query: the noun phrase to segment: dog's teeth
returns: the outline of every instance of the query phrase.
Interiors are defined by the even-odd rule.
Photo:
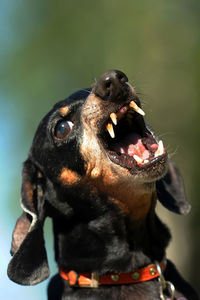
[[[117,126],[117,115],[115,113],[111,113],[110,116],[111,119],[115,126],[116,124]]]
[[[120,152],[121,154],[125,154],[125,152],[123,148],[121,146],[120,148]]]
[[[155,158],[163,154],[164,152],[164,148],[162,140],[160,140],[158,144],[158,148],[157,151],[156,151],[154,156]]]
[[[131,101],[129,105],[130,107],[138,113],[142,115],[143,117],[145,115],[144,111],[139,107],[138,106],[134,101]]]
[[[143,163],[143,159],[142,159],[138,156],[137,155],[133,155],[133,157],[136,161],[137,163],[142,164]]]
[[[143,164],[144,163],[145,164],[149,163],[149,160],[144,160]]]
[[[114,130],[112,124],[113,123],[108,123],[106,126],[106,128],[112,138],[115,138],[115,135]]]

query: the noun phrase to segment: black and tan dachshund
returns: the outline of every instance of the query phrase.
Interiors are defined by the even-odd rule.
[[[13,256],[8,267],[8,275],[12,281],[25,285],[34,285],[49,277],[49,271],[43,233],[43,225],[46,217],[52,218],[55,243],[55,257],[60,272],[51,279],[48,289],[48,300],[82,299],[133,299],[138,300],[179,299],[198,300],[198,296],[191,286],[180,276],[173,263],[166,259],[166,251],[170,238],[170,232],[157,216],[155,210],[157,198],[168,209],[179,214],[188,214],[190,206],[185,199],[183,183],[175,164],[170,160],[162,142],[158,140],[150,126],[146,123],[139,99],[134,89],[129,83],[126,74],[116,70],[112,70],[103,74],[97,83],[88,89],[77,91],[66,99],[56,104],[40,123],[34,138],[28,157],[23,166],[22,191],[21,204],[24,212],[17,222],[14,230],[11,251]]]

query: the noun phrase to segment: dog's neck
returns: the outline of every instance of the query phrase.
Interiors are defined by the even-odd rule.
[[[80,191],[79,202],[76,195],[71,194],[71,198],[68,202],[70,209],[69,217],[63,216],[61,211],[55,218],[55,212],[53,217],[55,240],[56,258],[59,266],[79,271],[98,272],[104,273],[112,271],[116,271],[127,272],[150,263],[155,260],[161,260],[164,255],[166,247],[170,238],[168,230],[155,215],[155,207],[156,197],[155,193],[144,193],[141,197],[141,201],[138,203],[139,194],[131,195],[125,200],[129,201],[126,206],[126,211],[121,209],[120,205],[123,205],[121,195],[117,198],[112,199],[104,194],[91,193],[88,197],[88,190],[84,198],[84,192]],[[68,196],[63,193],[63,204]],[[141,214],[139,219],[137,214]]]
[[[113,189],[111,194],[108,194],[108,196],[109,200],[115,203],[121,210],[121,211],[131,219],[136,222],[138,221],[140,224],[143,219],[144,222],[152,206],[155,207],[156,199],[156,194],[155,189],[153,184],[150,189],[149,187],[148,187],[144,189],[144,187],[139,185],[136,187],[131,192],[127,189],[125,189],[117,190]]]

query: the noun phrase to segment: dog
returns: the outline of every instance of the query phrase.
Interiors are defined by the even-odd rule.
[[[55,257],[60,272],[52,278],[48,287],[48,300],[85,299],[133,299],[138,300],[179,299],[198,300],[198,296],[191,286],[183,279],[172,262],[166,258],[166,250],[171,236],[167,227],[160,220],[154,211],[158,199],[169,211],[186,215],[190,210],[190,204],[186,201],[182,179],[176,165],[170,159],[165,148],[146,121],[139,98],[123,72],[116,70],[110,70],[103,74],[92,87],[75,92],[66,99],[57,103],[53,108],[41,121],[34,137],[28,157],[23,166],[21,198],[22,214],[17,222],[13,233],[11,254],[13,255],[8,267],[8,277],[15,282],[24,285],[34,285],[49,277],[49,270],[43,234],[43,225],[46,217],[52,218],[55,243]]]

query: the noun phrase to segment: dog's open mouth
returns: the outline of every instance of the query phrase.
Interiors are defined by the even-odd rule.
[[[109,117],[104,124],[103,129],[101,133],[101,140],[105,150],[111,161],[117,164],[130,170],[139,169],[144,169],[148,168],[152,166],[167,156],[167,154],[163,145],[162,141],[157,142],[156,138],[149,128],[147,128],[143,117],[144,113],[141,108],[139,108],[133,100],[121,107],[116,112],[112,112]]]

